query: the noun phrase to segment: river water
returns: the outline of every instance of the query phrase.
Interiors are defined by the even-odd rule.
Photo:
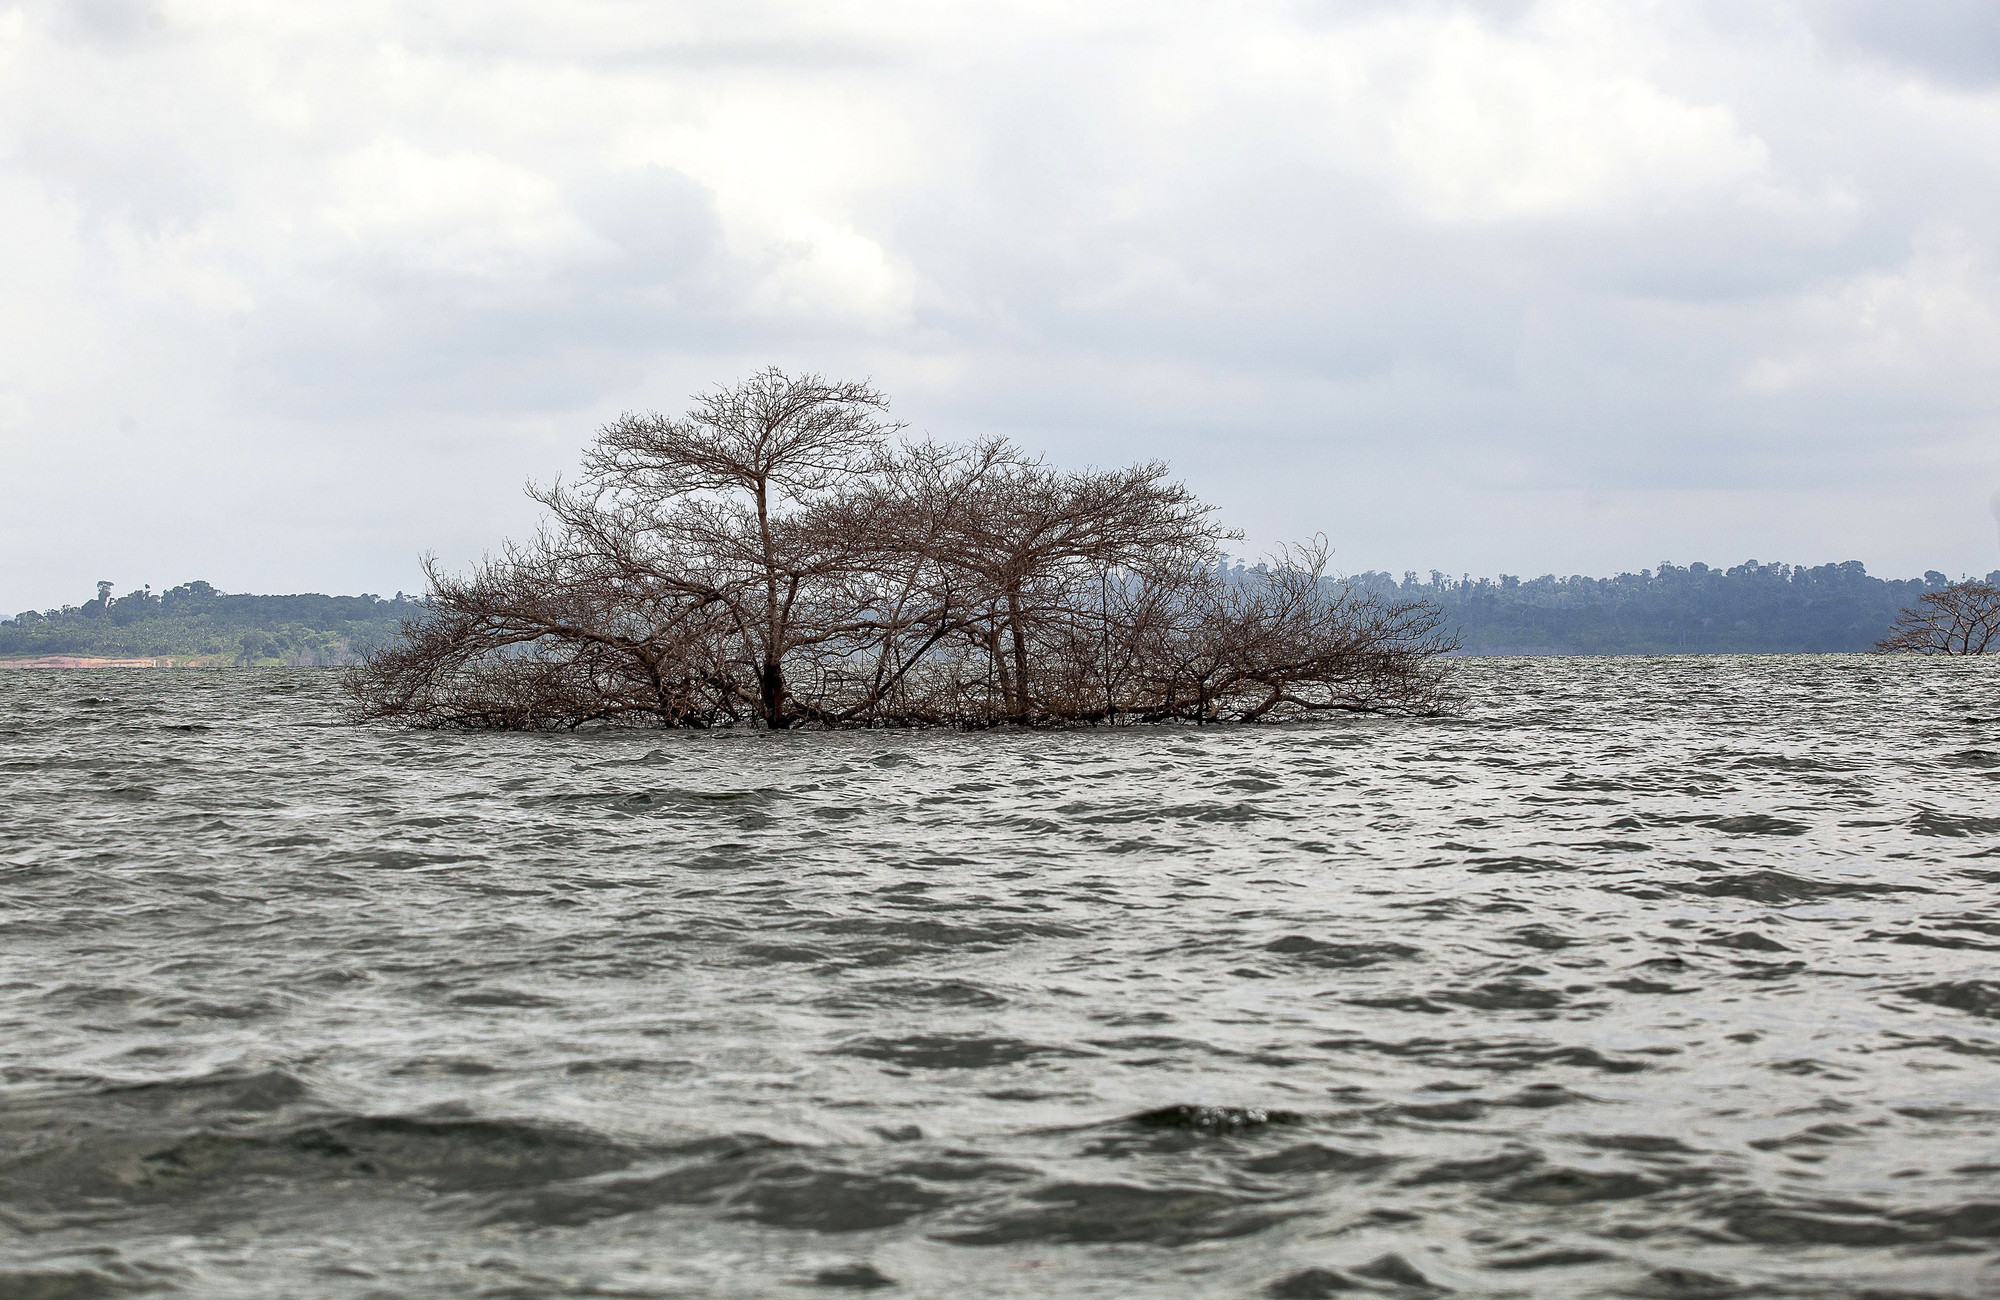
[[[332,672],[10,672],[0,688],[0,1296],[210,1296],[1070,1296],[1970,1296],[2000,1290],[2000,663],[1748,657],[1465,662],[1466,713],[1447,721],[1355,719],[1283,728],[1005,734],[415,734],[345,725]]]

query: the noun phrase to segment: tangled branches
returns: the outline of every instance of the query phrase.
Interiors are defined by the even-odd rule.
[[[588,725],[818,727],[1264,721],[1333,710],[1437,713],[1451,703],[1442,655],[1455,647],[1435,606],[1360,594],[1329,577],[1324,542],[1288,550],[1248,574],[1223,568],[1220,547],[1234,535],[1158,462],[1109,471],[1058,472],[1001,439],[954,447],[923,440],[896,443],[876,389],[769,370],[700,398],[684,418],[627,415],[602,429],[577,486],[536,490],[550,517],[539,535],[458,577],[429,564],[428,614],[345,679],[359,716],[419,726],[542,729]]]
[[[1981,581],[1966,581],[1922,595],[1917,606],[1902,611],[1888,636],[1875,644],[1876,653],[1913,653],[1931,655],[1977,655],[2000,652],[2000,589]]]

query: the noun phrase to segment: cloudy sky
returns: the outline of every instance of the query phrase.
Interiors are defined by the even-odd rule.
[[[1346,570],[1607,573],[1659,563],[1858,559],[1891,576],[2000,565],[1990,501],[2000,477],[2000,9],[1992,0],[1439,0],[772,3],[77,0],[0,9],[0,606],[78,603],[99,579],[161,587],[199,576],[230,590],[414,590],[422,550],[459,563],[534,522],[519,485],[565,471],[599,422],[625,408],[679,409],[689,393],[769,363],[878,380],[913,427],[950,438],[1001,431],[1069,465],[1164,457],[1259,545],[1324,531]]]

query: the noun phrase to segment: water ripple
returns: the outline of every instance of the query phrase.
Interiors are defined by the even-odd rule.
[[[0,680],[9,745],[0,759],[0,1295],[767,1295],[804,1287],[931,1295],[1951,1296],[2000,1293],[2000,902],[2000,677],[1990,665],[1799,657],[1468,662],[1469,713],[1455,720],[1097,733],[463,736],[343,727],[330,676],[313,672],[10,673]]]

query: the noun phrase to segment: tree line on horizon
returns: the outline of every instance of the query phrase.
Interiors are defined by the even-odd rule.
[[[157,593],[145,586],[115,597],[112,582],[98,582],[96,597],[78,605],[24,612],[0,623],[0,657],[81,656],[117,658],[165,658],[233,666],[348,666],[358,662],[369,647],[397,638],[405,621],[422,615],[422,604],[398,591],[392,600],[377,596],[261,595],[222,592],[206,581],[191,581]]]
[[[1920,579],[1896,580],[1870,576],[1860,561],[1805,566],[1751,561],[1724,569],[1700,563],[1678,566],[1670,563],[1613,577],[1453,578],[1433,570],[1424,581],[1415,573],[1363,572],[1349,580],[1367,590],[1428,598],[1444,610],[1467,655],[1740,653],[1858,653],[1872,650],[1903,614],[1930,595],[1965,585],[1933,570]],[[1983,585],[2000,585],[2000,569],[1985,577]]]
[[[1934,571],[1920,579],[1886,580],[1867,574],[1861,562],[1805,566],[1751,562],[1726,569],[1695,563],[1609,577],[1471,578],[1368,571],[1341,580],[1383,593],[1419,595],[1441,607],[1463,655],[1742,653],[1859,653],[1872,649],[1906,609],[1921,608],[1925,597],[1961,585]],[[396,639],[405,621],[422,616],[426,607],[418,597],[272,595],[220,592],[206,582],[191,582],[157,593],[144,589],[0,619],[0,658],[42,656],[167,657],[228,665],[348,666],[369,648]],[[1218,569],[1224,582],[1256,570],[1224,559]],[[2000,569],[1985,576],[1984,585],[2000,587]]]
[[[1927,598],[1964,586],[1933,570],[1920,579],[1887,580],[1870,575],[1859,561],[1800,567],[1752,560],[1729,568],[1671,564],[1611,577],[1470,578],[1371,571],[1336,580],[1384,598],[1425,600],[1445,612],[1444,631],[1460,640],[1459,654],[1859,653],[1876,647],[1906,610],[1932,610]],[[422,618],[428,607],[417,597],[229,594],[197,580],[157,593],[146,587],[113,597],[113,584],[103,581],[90,601],[0,619],[0,658],[56,655],[171,658],[232,665],[342,666],[357,663],[369,648],[397,640],[406,621]],[[1254,576],[1258,569],[1218,555],[1216,581],[1229,584]],[[1983,585],[2000,588],[2000,569],[1985,577]]]

